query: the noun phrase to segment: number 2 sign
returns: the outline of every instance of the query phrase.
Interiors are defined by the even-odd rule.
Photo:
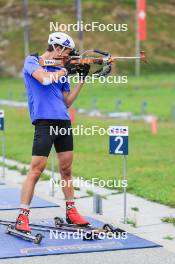
[[[109,129],[109,152],[110,154],[119,155],[128,155],[128,137],[129,133],[128,126],[110,126]]]

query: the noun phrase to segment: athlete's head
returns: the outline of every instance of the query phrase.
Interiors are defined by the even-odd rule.
[[[72,38],[68,35],[64,33],[60,32],[54,32],[49,35],[48,42],[48,46],[47,51],[51,52],[55,51],[58,56],[69,55],[70,52],[75,48],[75,44]]]

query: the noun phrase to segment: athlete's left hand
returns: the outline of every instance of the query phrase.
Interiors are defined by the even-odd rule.
[[[84,80],[88,74],[90,69],[90,65],[88,64],[82,64],[84,65],[79,65],[78,69],[77,70],[77,71],[81,80],[82,77],[83,79]]]

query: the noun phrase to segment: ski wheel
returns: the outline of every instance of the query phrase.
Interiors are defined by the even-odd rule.
[[[83,236],[83,240],[93,240],[93,236],[92,232],[86,232]]]
[[[104,224],[103,229],[108,232],[115,232],[115,228],[110,224]]]
[[[54,220],[55,221],[55,225],[60,225],[64,223],[64,219],[60,217],[55,217]]]
[[[10,234],[10,230],[8,230],[12,228],[12,226],[10,225],[8,225],[5,232],[6,234]]]
[[[93,232],[86,232],[85,234],[84,232],[83,240],[95,240],[99,239],[98,236],[98,234],[96,234]]]
[[[39,233],[38,233],[35,238],[34,243],[36,244],[40,244],[41,240],[42,242],[43,236],[43,235]]]

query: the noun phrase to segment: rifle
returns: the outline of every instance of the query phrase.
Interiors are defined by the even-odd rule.
[[[97,77],[104,76],[110,73],[112,69],[112,63],[119,60],[133,60],[138,59],[144,62],[144,63],[148,63],[145,56],[145,52],[143,51],[140,52],[140,56],[123,57],[119,56],[111,56],[111,54],[110,53],[98,50],[87,50],[80,55],[76,53],[76,51],[71,52],[71,54],[67,56],[62,56],[58,58],[42,60],[44,59],[39,59],[39,64],[42,66],[57,66],[64,67],[64,66],[66,62],[71,62],[69,63],[74,64],[78,67],[81,65],[88,64],[103,65],[99,69],[92,73],[92,75],[97,75]],[[102,55],[98,57],[90,56],[86,55],[86,54],[91,52],[92,54],[92,52],[99,55],[99,54]]]

